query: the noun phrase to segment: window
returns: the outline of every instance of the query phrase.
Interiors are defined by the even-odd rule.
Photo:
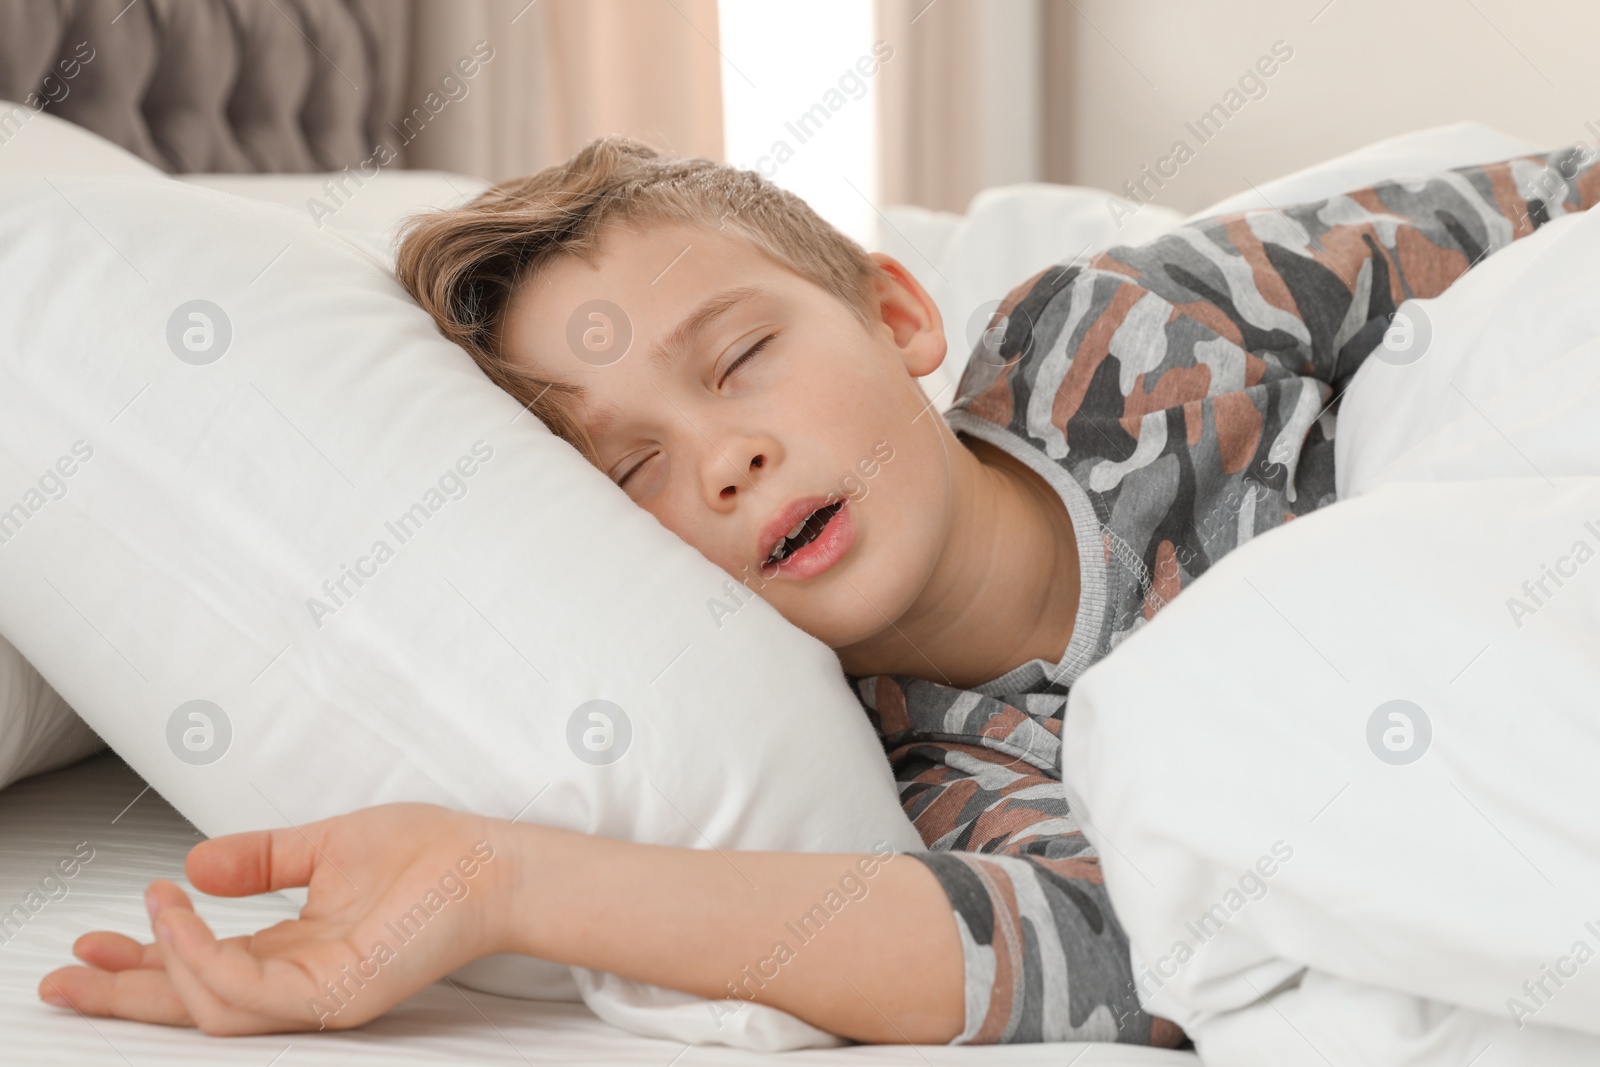
[[[732,166],[756,170],[806,200],[825,219],[856,240],[867,243],[874,233],[877,174],[877,121],[876,76],[862,76],[856,63],[872,56],[875,5],[857,0],[720,0],[719,8],[726,159]]]

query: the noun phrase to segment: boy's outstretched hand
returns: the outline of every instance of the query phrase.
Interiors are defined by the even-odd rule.
[[[156,940],[148,945],[106,930],[80,936],[72,952],[89,966],[66,966],[44,977],[38,990],[42,1000],[93,1015],[199,1028],[209,1034],[232,1035],[358,1026],[458,967],[484,955],[506,950],[511,934],[504,907],[515,875],[510,857],[496,854],[508,823],[425,804],[390,804],[293,828],[228,835],[199,844],[188,855],[185,874],[197,890],[233,898],[306,885],[309,897],[299,916],[248,936],[217,940],[175,882],[153,882],[145,894]]]

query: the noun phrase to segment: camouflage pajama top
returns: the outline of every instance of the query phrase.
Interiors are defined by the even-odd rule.
[[[1062,718],[1070,684],[1225,554],[1252,537],[1334,501],[1333,415],[1338,397],[1365,358],[1380,347],[1400,301],[1437,295],[1475,263],[1561,214],[1586,209],[1600,196],[1600,168],[1572,149],[1387,182],[1320,201],[1240,212],[1184,225],[1140,247],[1113,247],[1080,266],[1056,265],[1014,288],[997,313],[1007,316],[998,350],[980,345],[966,368],[946,422],[962,437],[990,442],[1026,464],[1058,491],[1073,522],[1080,554],[1081,592],[1074,630],[1060,663],[1032,660],[971,691],[907,675],[850,677],[895,767],[902,804],[931,851],[920,856],[948,893],[964,954],[966,1026],[952,1044],[1086,1040],[1174,1045],[1183,1038],[1177,1027],[1142,1010],[1135,993],[1127,940],[1104,889],[1100,865],[1060,787]]]

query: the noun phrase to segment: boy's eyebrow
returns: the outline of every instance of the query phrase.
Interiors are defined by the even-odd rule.
[[[690,312],[660,345],[654,347],[651,353],[651,360],[664,369],[670,367],[693,343],[697,336],[718,318],[741,303],[760,295],[765,291],[760,286],[746,285],[726,290],[707,299]]]

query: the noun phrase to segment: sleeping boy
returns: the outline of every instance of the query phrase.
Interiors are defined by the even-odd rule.
[[[1402,300],[1435,296],[1485,256],[1600,197],[1600,174],[1578,148],[1380,184],[1317,202],[1231,214],[1182,226],[1152,242],[1045,269],[1011,291],[965,368],[953,405],[941,416],[919,384],[947,355],[940,310],[908,270],[887,254],[869,254],[761,176],[608,136],[560,164],[492,188],[464,206],[411,219],[397,260],[400,282],[487,373],[664,525],[837,654],[894,767],[904,808],[929,849],[906,860],[791,853],[741,853],[738,871],[714,851],[641,845],[415,805],[382,805],[300,828],[220,837],[191,850],[186,873],[202,892],[237,896],[310,883],[302,917],[251,937],[217,941],[174,882],[150,886],[153,945],[103,931],[83,936],[73,950],[89,966],[58,969],[40,984],[43,999],[81,1011],[237,1034],[359,1025],[472,958],[518,951],[719,999],[772,1004],[832,1033],[863,1042],[977,1043],[1091,1040],[1180,1046],[1183,1032],[1140,1007],[1128,947],[1094,854],[1060,788],[1060,731],[1070,685],[1231,549],[1334,500],[1333,417],[1340,394],[1366,358],[1418,359],[1391,323]],[[874,860],[873,888],[766,981],[746,978],[788,918],[804,911],[847,862]],[[472,889],[382,968],[361,969],[382,925],[466,855],[476,856]],[[358,973],[360,994],[330,1001]]]

